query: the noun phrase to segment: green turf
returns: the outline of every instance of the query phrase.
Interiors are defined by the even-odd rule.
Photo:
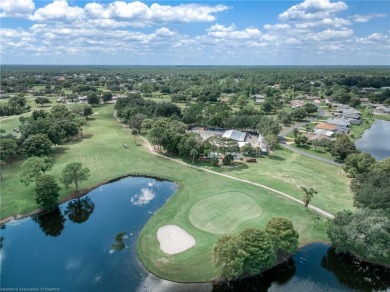
[[[253,199],[242,193],[238,192],[228,192],[222,194],[211,196],[196,203],[192,207],[189,213],[189,221],[196,227],[207,232],[218,234],[231,233],[242,223],[248,220],[253,219],[261,215],[261,209]]]
[[[140,234],[137,249],[140,258],[148,270],[163,278],[179,281],[204,281],[214,279],[219,271],[211,263],[212,248],[219,236],[199,229],[189,221],[190,210],[195,204],[210,197],[224,193],[240,193],[245,194],[260,206],[262,211],[261,216],[242,222],[233,232],[237,233],[248,227],[265,228],[266,223],[274,216],[282,216],[291,220],[300,234],[300,243],[303,244],[314,241],[327,241],[324,219],[316,226],[312,220],[312,214],[301,205],[295,202],[258,187],[208,173],[152,155],[139,143],[135,143],[127,128],[122,127],[117,121],[112,118],[113,104],[93,108],[96,113],[84,133],[84,139],[55,147],[54,166],[51,173],[57,177],[68,162],[79,161],[92,170],[89,180],[80,184],[80,188],[88,188],[110,179],[130,173],[146,174],[166,178],[179,184],[179,189],[149,221]],[[327,211],[338,211],[352,204],[347,177],[338,177],[339,168],[332,168],[325,164],[303,158],[281,149],[269,158],[258,159],[258,164],[249,165],[232,171],[228,168],[218,168],[231,175],[239,176],[270,185],[278,189],[302,197],[298,186],[302,184],[312,186],[320,192],[313,198],[313,204],[325,206]],[[33,199],[34,191],[34,183],[27,187],[20,183],[18,179],[22,159],[2,168],[3,178],[1,188],[1,218],[17,214],[24,214],[38,208]],[[169,256],[160,251],[156,235],[157,229],[167,224],[176,224],[195,237],[197,243],[193,248],[180,254]],[[63,186],[59,196],[63,198],[75,190],[73,185],[68,188]],[[129,148],[124,148],[122,144],[127,144]]]

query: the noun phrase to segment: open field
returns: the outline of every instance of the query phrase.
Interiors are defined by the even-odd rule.
[[[226,193],[238,193],[245,197],[248,202],[255,202],[261,212],[255,211],[253,215],[243,219],[232,232],[237,233],[250,226],[264,227],[273,216],[283,216],[291,220],[300,235],[300,243],[304,244],[313,241],[326,241],[324,218],[318,225],[314,225],[312,213],[299,204],[261,188],[211,174],[152,155],[139,143],[136,145],[132,136],[128,133],[128,129],[121,126],[112,118],[113,104],[93,108],[96,113],[84,132],[85,138],[55,148],[53,173],[57,178],[66,163],[78,160],[91,169],[91,176],[88,181],[81,184],[79,188],[88,188],[101,182],[129,173],[139,173],[163,177],[179,183],[180,189],[150,220],[141,233],[138,246],[138,252],[142,261],[149,270],[161,277],[178,281],[204,281],[214,279],[218,271],[211,263],[211,251],[219,235],[201,230],[191,223],[190,212],[200,212],[196,207],[204,208],[206,203],[217,201]],[[319,163],[284,150],[278,150],[269,158],[258,159],[259,163],[234,170],[227,168],[216,168],[233,176],[241,177],[266,184],[300,198],[302,194],[298,185],[312,186],[320,192],[313,198],[313,204],[332,212],[337,211],[352,205],[352,201],[346,176],[338,176],[338,168]],[[28,213],[38,207],[33,200],[34,184],[27,187],[20,183],[18,179],[19,167],[23,161],[15,161],[12,166],[4,166],[1,197],[1,217],[5,218],[17,214]],[[156,235],[158,228],[168,224],[175,224],[194,236],[197,244],[187,251],[176,255],[166,255],[160,250]],[[224,223],[215,216],[213,229],[219,233],[217,227],[224,228]],[[60,190],[61,198],[65,197],[74,190],[74,186]],[[234,203],[245,205],[245,200],[232,199],[230,194],[226,197]],[[129,148],[124,148],[122,144],[127,144]]]

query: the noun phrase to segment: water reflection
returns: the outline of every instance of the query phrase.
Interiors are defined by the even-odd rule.
[[[64,228],[66,219],[63,215],[58,207],[56,208],[50,212],[37,215],[32,218],[34,222],[38,223],[40,227],[42,230],[46,235],[55,237],[59,236],[62,232]]]
[[[77,199],[70,202],[68,204],[65,210],[65,215],[67,215],[69,219],[73,222],[80,224],[88,220],[90,216],[93,212],[95,207],[95,205],[90,198],[89,196],[82,198],[77,198]]]
[[[124,240],[126,236],[125,232],[120,232],[115,236],[114,241],[113,245],[112,243],[111,249],[114,251],[120,251],[124,249],[125,249],[126,245]]]
[[[146,188],[142,188],[140,192],[142,193],[134,195],[131,199],[132,204],[140,206],[148,204],[149,202],[155,198],[155,193],[152,189]]]
[[[352,289],[362,291],[377,291],[381,290],[384,291],[390,288],[390,269],[387,269],[364,262],[345,254],[336,254],[335,249],[333,248],[329,248],[326,255],[321,259],[321,266],[334,274],[341,283]]]

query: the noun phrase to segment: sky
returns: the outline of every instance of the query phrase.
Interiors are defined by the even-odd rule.
[[[0,64],[94,65],[390,65],[390,0],[374,1],[341,1],[319,0],[289,1],[282,0],[202,1],[183,0],[177,1],[155,1],[45,0],[0,0]]]

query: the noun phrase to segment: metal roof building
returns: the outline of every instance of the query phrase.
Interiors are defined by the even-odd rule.
[[[229,138],[234,140],[238,142],[244,142],[247,134],[246,132],[242,132],[237,130],[228,130],[224,132],[223,137],[224,138]]]

